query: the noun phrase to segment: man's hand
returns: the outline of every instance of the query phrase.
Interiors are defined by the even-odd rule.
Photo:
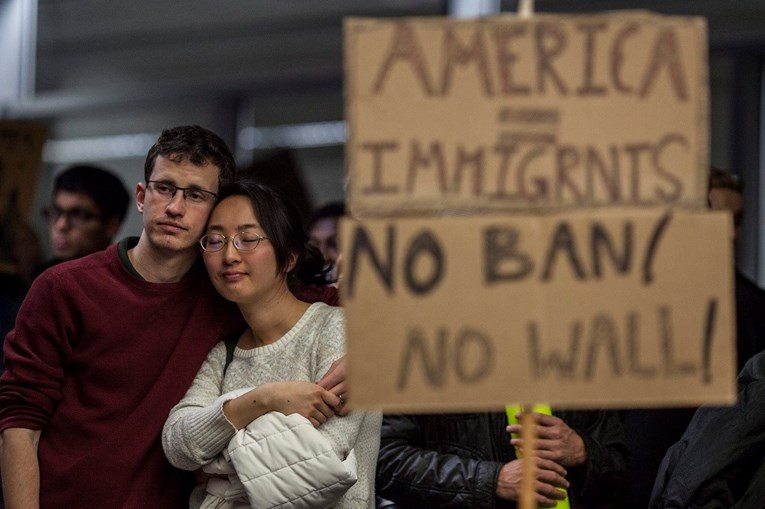
[[[536,436],[535,446],[536,454],[539,458],[551,460],[566,468],[583,464],[587,460],[586,450],[582,438],[561,419],[555,416],[533,413],[536,424],[535,432]],[[508,432],[515,433],[520,437],[522,425],[518,424],[506,427]],[[519,438],[511,438],[510,444],[523,450],[523,440]]]
[[[326,422],[328,418],[334,415],[334,409],[340,405],[339,397],[315,384],[307,382],[292,381],[290,382],[276,382],[265,385],[272,391],[271,399],[274,409],[286,415],[297,413],[309,419],[316,427]]]
[[[539,506],[546,507],[554,507],[558,500],[564,499],[566,495],[565,489],[569,488],[569,483],[565,478],[566,472],[564,468],[552,461],[535,457],[535,481],[534,488],[536,500]],[[496,494],[498,498],[508,500],[519,501],[521,496],[522,473],[523,467],[522,460],[517,459],[505,464],[501,469],[497,484]]]
[[[329,369],[318,382],[318,385],[339,397],[340,403],[335,409],[336,414],[342,416],[346,415],[348,411],[345,405],[347,401],[346,376],[346,355],[332,363]]]
[[[335,408],[340,408],[340,398],[334,394],[313,383],[298,381],[283,381],[263,384],[234,399],[226,401],[223,406],[223,412],[227,419],[238,429],[246,427],[249,423],[268,412],[273,411],[278,411],[286,415],[296,413],[305,417],[316,427],[326,422],[331,416],[335,415]]]

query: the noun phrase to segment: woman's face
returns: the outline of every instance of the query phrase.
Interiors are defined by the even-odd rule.
[[[224,235],[225,243],[220,251],[203,251],[203,259],[210,278],[215,287],[224,298],[237,303],[259,300],[287,288],[286,275],[278,272],[274,250],[269,240],[261,240],[253,250],[239,251],[234,247],[233,236],[245,231],[249,239],[255,238],[252,234],[267,236],[253,210],[249,198],[242,196],[231,196],[220,202],[211,214],[206,233]],[[241,244],[246,247],[247,241]]]

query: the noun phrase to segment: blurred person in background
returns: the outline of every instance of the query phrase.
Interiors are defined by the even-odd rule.
[[[319,249],[325,261],[325,267],[328,269],[327,274],[327,284],[333,284],[338,283],[340,255],[338,248],[338,224],[339,220],[345,213],[345,207],[343,202],[330,202],[320,207],[313,212],[307,223],[307,231],[310,243]]]
[[[624,422],[629,446],[633,453],[630,470],[630,495],[626,509],[644,509],[648,503],[650,494],[661,462],[670,447],[681,439],[696,411],[697,407],[678,407],[655,409],[632,409],[624,412]],[[736,339],[737,371],[742,369],[747,361],[765,348],[765,292],[736,268],[735,273]],[[743,184],[738,176],[728,171],[712,167],[709,174],[708,187],[708,204],[711,210],[727,210],[731,212],[734,228],[734,250],[739,240],[744,212],[743,201]]]
[[[765,349],[765,291],[747,277],[736,266],[735,273],[736,319],[737,353],[737,367],[740,371],[747,361],[755,355]],[[713,167],[710,172],[708,197],[709,205],[712,210],[728,210],[732,215],[734,226],[734,249],[736,249],[741,236],[741,226],[744,214],[743,197],[743,184],[738,176],[728,171]]]
[[[12,279],[3,278],[3,289],[0,295],[0,342],[13,327],[18,310],[32,280],[46,269],[61,262],[75,259],[104,249],[111,243],[118,232],[126,215],[130,201],[129,193],[121,181],[114,173],[99,167],[87,165],[75,165],[66,169],[55,178],[50,204],[42,212],[49,225],[48,234],[53,257],[41,265],[39,240],[29,224],[20,224],[8,229],[13,235],[13,255],[19,269]],[[2,355],[0,355],[0,371],[2,371]]]
[[[52,253],[52,259],[39,269],[38,273],[47,268],[61,262],[75,259],[104,249],[111,244],[125,219],[130,202],[130,195],[122,182],[114,173],[99,167],[87,165],[75,165],[66,169],[56,177],[50,205],[42,211],[49,225],[49,237]]]

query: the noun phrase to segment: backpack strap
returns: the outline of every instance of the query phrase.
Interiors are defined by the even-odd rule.
[[[228,337],[224,340],[226,348],[226,355],[223,373],[224,377],[228,367],[231,363],[233,359],[236,346],[239,338],[239,333]]]

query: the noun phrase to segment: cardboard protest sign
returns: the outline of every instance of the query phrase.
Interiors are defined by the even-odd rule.
[[[13,273],[17,269],[12,259],[13,244],[16,230],[22,222],[28,221],[33,201],[42,158],[42,148],[46,139],[47,130],[45,125],[31,122],[9,121],[1,121],[0,126],[0,272]]]
[[[346,149],[349,208],[355,217],[405,215],[415,212],[474,211],[605,205],[704,205],[708,165],[708,96],[706,23],[703,18],[653,15],[643,11],[577,15],[537,15],[527,20],[508,15],[467,21],[447,18],[349,19],[345,25],[345,85],[348,138]]]
[[[344,220],[341,232],[343,262],[341,298],[346,310],[350,384],[356,407],[378,406],[390,411],[461,411],[502,408],[506,402],[548,402],[557,407],[624,407],[693,405],[703,403],[731,404],[735,398],[732,260],[732,226],[729,215],[716,212],[697,212],[656,208],[576,210],[541,216],[503,215],[444,219],[432,218]]]

